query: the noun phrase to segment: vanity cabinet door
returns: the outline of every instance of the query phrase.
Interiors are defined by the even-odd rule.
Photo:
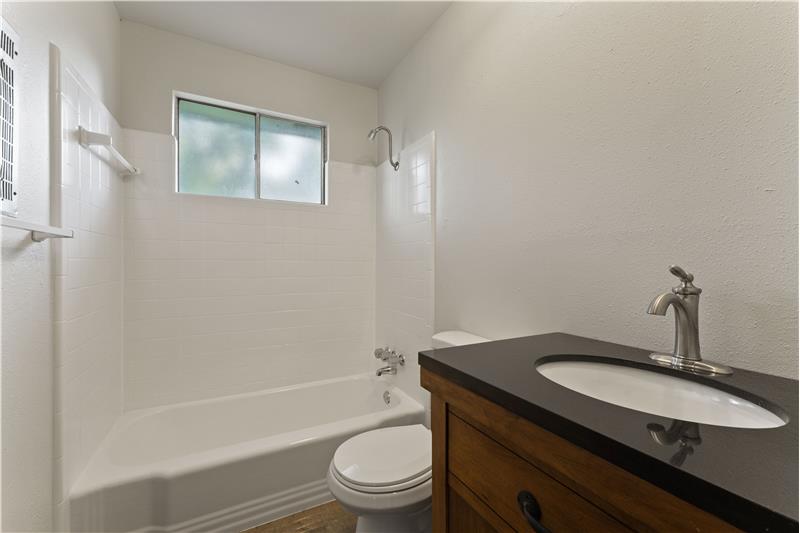
[[[473,507],[460,494],[450,487],[448,495],[448,525],[450,533],[497,533],[498,529],[485,519],[484,516]]]
[[[578,531],[627,532],[631,530],[585,499],[455,415],[448,413],[448,451],[447,458],[449,474],[455,478],[455,485],[464,484],[462,490],[455,491],[464,494],[472,493],[486,508],[473,504],[470,508],[481,514],[486,522],[491,524],[494,513],[514,530],[524,532],[549,530],[555,533]],[[523,512],[519,501],[520,493],[535,500],[533,507],[538,506],[540,513],[531,513],[532,506],[528,506],[528,516]],[[455,511],[451,508],[448,518],[453,532],[459,531],[453,515]]]

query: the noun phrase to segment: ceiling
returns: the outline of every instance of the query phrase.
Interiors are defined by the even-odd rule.
[[[198,39],[360,85],[377,88],[414,44],[449,6],[449,2],[266,2],[171,2],[146,1],[142,2],[115,2],[121,18]]]

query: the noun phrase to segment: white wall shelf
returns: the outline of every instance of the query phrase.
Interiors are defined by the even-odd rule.
[[[21,220],[12,217],[2,216],[2,226],[31,232],[31,239],[35,242],[42,242],[50,238],[74,238],[74,230],[65,229]]]

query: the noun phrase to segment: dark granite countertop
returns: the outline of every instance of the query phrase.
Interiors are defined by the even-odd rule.
[[[673,420],[621,407],[585,396],[554,383],[537,372],[536,365],[546,356],[573,355],[613,358],[634,366],[646,365],[660,372],[677,372],[653,363],[648,356],[651,351],[562,333],[540,335],[420,352],[419,362],[421,366],[485,398],[687,501],[747,531],[798,531],[798,381],[737,369],[732,376],[705,377],[680,372],[680,376],[723,389],[735,388],[762,398],[783,409],[789,420],[785,426],[769,429],[744,429],[698,424],[700,443],[692,443],[693,453],[685,454],[680,465],[679,444],[660,445],[651,436],[647,424],[659,424],[669,429]]]

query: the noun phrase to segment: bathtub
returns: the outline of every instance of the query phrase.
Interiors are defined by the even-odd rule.
[[[374,428],[424,422],[424,408],[400,390],[373,376],[359,375],[252,393],[127,412],[118,420],[72,488],[69,497],[69,521],[72,531],[239,531],[333,499],[325,483],[326,470],[337,446],[352,435]]]

